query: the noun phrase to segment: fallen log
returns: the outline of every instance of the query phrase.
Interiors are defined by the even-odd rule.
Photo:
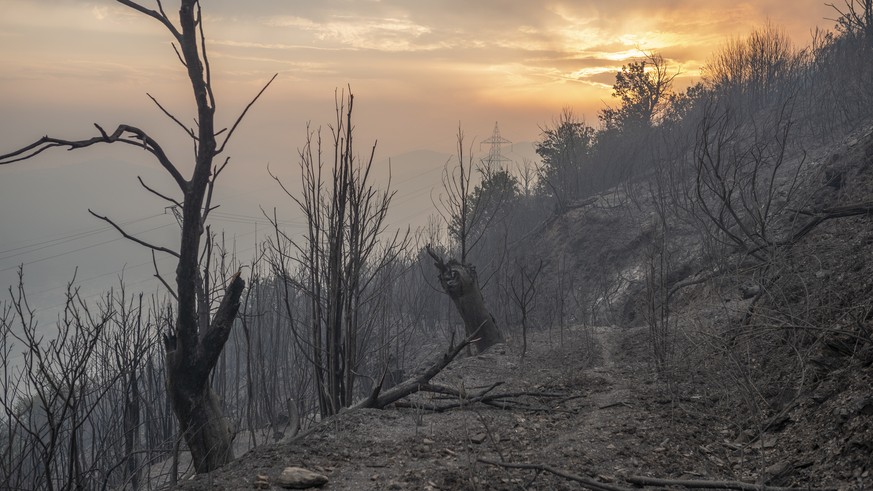
[[[517,463],[503,462],[495,461],[479,457],[478,462],[484,463],[490,465],[508,468],[535,470],[542,472],[548,472],[563,478],[577,482],[590,489],[597,491],[631,491],[631,489],[605,483],[589,478],[576,475],[564,470],[559,469],[543,464]]]
[[[421,390],[429,384],[430,380],[446,367],[466,346],[477,340],[477,332],[473,333],[456,346],[453,345],[454,339],[450,342],[449,348],[432,362],[429,367],[422,372],[382,393],[381,391],[384,381],[384,375],[372,392],[367,398],[352,406],[348,409],[356,409],[367,408],[382,409],[395,402]]]
[[[476,393],[470,394],[450,387],[428,384],[420,386],[420,392],[427,392],[449,396],[451,401],[445,404],[418,403],[400,402],[395,403],[395,407],[421,409],[433,412],[442,412],[476,403],[480,403],[503,409],[514,408],[531,411],[556,411],[552,408],[540,408],[524,405],[511,399],[522,397],[529,397],[547,399],[564,397],[564,394],[523,391],[489,394],[492,390],[504,383],[497,382]]]
[[[745,491],[837,491],[837,488],[785,487],[778,487],[755,484],[737,481],[693,480],[671,479],[657,478],[642,476],[629,476],[625,478],[628,482],[640,485],[663,486],[682,486],[687,488],[700,489],[731,489]]]

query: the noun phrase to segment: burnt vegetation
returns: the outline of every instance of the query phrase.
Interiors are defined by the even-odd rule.
[[[125,0],[119,2],[166,26],[194,93],[197,126],[190,129],[156,100],[155,104],[195,144],[190,166],[181,165],[143,130],[126,123],[82,141],[47,137],[0,157],[0,164],[14,164],[55,148],[77,149],[102,144],[125,144],[149,152],[179,187],[174,195],[142,186],[169,202],[180,218],[179,248],[158,247],[131,236],[111,218],[92,213],[153,254],[169,254],[177,260],[175,281],[160,279],[167,293],[151,297],[120,286],[93,303],[82,299],[71,280],[62,313],[51,332],[39,330],[25,290],[25,270],[0,309],[0,489],[147,489],[168,487],[199,473],[234,485],[251,484],[268,464],[232,463],[239,454],[260,446],[264,455],[301,445],[367,410],[392,410],[421,422],[424,414],[473,411],[482,437],[463,426],[465,444],[489,444],[493,454],[466,454],[459,472],[405,482],[408,487],[510,489],[578,483],[593,489],[625,489],[637,485],[764,489],[756,486],[873,488],[873,394],[873,222],[873,4],[866,0],[834,5],[836,30],[815,33],[809,47],[798,48],[772,23],[728,42],[710,57],[702,81],[682,91],[673,88],[677,70],[662,53],[646,53],[616,73],[614,106],[602,109],[596,127],[567,109],[542,130],[535,150],[542,160],[512,166],[475,159],[459,128],[456,158],[446,164],[442,189],[434,191],[435,218],[422,230],[390,230],[387,219],[394,195],[391,183],[374,183],[375,142],[360,150],[354,139],[353,94],[339,89],[332,124],[308,130],[306,144],[285,166],[299,170],[300,182],[277,180],[289,202],[262,211],[274,228],[250,259],[238,257],[209,223],[213,191],[228,160],[218,158],[258,94],[225,129],[218,129],[200,2],[183,0],[178,18]],[[497,380],[477,387],[451,384],[446,373],[457,358],[512,357],[512,370],[537,372],[529,338],[547,339],[550,350],[587,367],[608,356],[595,327],[616,325],[628,353],[645,366],[647,404],[668,404],[675,432],[685,420],[703,421],[686,442],[663,443],[653,451],[693,441],[695,449],[674,459],[705,460],[707,473],[694,480],[681,468],[646,468],[607,477],[608,470],[565,466],[546,453],[549,464],[516,461],[504,427],[494,426],[507,415],[557,415],[583,396],[572,388],[600,380],[567,373],[565,380],[510,389]],[[289,208],[305,216],[305,233],[293,236],[281,225]],[[596,411],[635,404],[625,400],[585,409]],[[458,457],[461,448],[447,448],[443,456]]]

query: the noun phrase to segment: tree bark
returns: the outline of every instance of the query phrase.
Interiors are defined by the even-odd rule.
[[[176,387],[172,387],[174,409],[181,423],[183,435],[191,454],[195,469],[198,473],[217,468],[233,460],[234,456],[232,445],[232,431],[223,414],[218,398],[208,385],[201,390],[188,387],[178,387],[186,384],[177,380]]]
[[[220,402],[209,384],[209,375],[222,350],[240,306],[240,300],[245,284],[238,272],[231,280],[224,297],[206,333],[198,339],[195,333],[193,345],[186,345],[174,336],[165,337],[168,373],[167,386],[174,411],[180,423],[180,429],[191,453],[195,469],[199,474],[215,469],[233,460],[232,438],[233,434],[221,408]],[[196,316],[188,319],[197,326]],[[180,325],[176,332],[185,332]],[[189,331],[195,327],[188,326]]]
[[[504,341],[493,317],[485,305],[474,266],[467,264],[463,264],[453,259],[446,262],[427,245],[426,249],[428,253],[435,261],[435,265],[439,271],[439,281],[444,291],[453,301],[465,325],[466,336],[474,338],[477,349],[480,353],[494,345]]]
[[[124,441],[125,453],[127,460],[124,470],[124,482],[130,482],[133,489],[139,489],[139,474],[136,455],[135,457],[134,451],[138,440],[138,435],[140,424],[140,403],[138,367],[133,365],[130,372],[126,378],[126,388],[124,396],[123,421],[124,427]]]

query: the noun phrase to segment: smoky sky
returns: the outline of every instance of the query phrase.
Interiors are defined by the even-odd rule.
[[[646,52],[658,52],[667,59],[680,87],[695,82],[709,55],[728,39],[740,37],[769,21],[787,32],[799,48],[808,44],[813,28],[831,28],[833,11],[819,0],[738,2],[734,1],[534,1],[264,0],[249,2],[208,0],[203,3],[207,45],[218,104],[217,123],[227,127],[273,74],[280,76],[245,119],[227,150],[232,160],[220,185],[221,215],[216,216],[239,251],[247,253],[266,228],[262,210],[276,208],[290,226],[299,218],[267,173],[267,168],[293,183],[298,179],[296,157],[308,128],[327,128],[334,119],[334,98],[351,87],[355,94],[356,137],[362,153],[376,143],[379,175],[387,178],[389,160],[394,183],[405,200],[395,219],[420,224],[426,218],[441,167],[453,154],[459,124],[475,151],[499,121],[502,136],[518,143],[518,157],[535,158],[529,145],[565,106],[595,125],[597,112],[611,102],[611,83],[619,67]],[[111,128],[120,123],[136,124],[160,141],[185,173],[191,157],[191,141],[146,97],[149,93],[186,124],[194,124],[191,89],[161,24],[108,0],[0,0],[0,115],[0,153],[23,146],[46,134],[67,138],[92,137],[95,123]],[[172,185],[148,157],[126,149],[94,149],[82,153],[50,152],[33,161],[0,168],[0,287],[15,283],[15,266],[23,262],[33,291],[58,293],[74,272],[96,291],[123,275],[134,283],[151,277],[149,253],[122,241],[86,212],[90,207],[171,248],[175,239],[172,219],[164,215],[164,204],[139,187],[137,175],[167,193]],[[170,0],[163,1],[168,13],[178,7]]]

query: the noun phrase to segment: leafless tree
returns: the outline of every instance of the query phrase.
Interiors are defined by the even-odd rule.
[[[869,121],[871,102],[873,98],[873,23],[873,3],[868,0],[845,0],[844,6],[834,7],[840,16],[837,20],[838,32],[817,30],[814,34],[813,43],[810,50],[811,62],[808,68],[809,80],[809,95],[805,98],[812,109],[809,119],[811,132],[824,142],[831,143],[847,130],[853,130]]]
[[[733,97],[742,96],[757,100],[768,96],[795,77],[803,65],[803,53],[796,50],[787,34],[773,24],[767,23],[746,37],[732,40],[715,53],[704,68],[704,78],[709,86],[727,96]]]
[[[519,185],[522,196],[528,199],[533,197],[535,188],[537,184],[537,171],[536,164],[525,156],[521,164],[516,165],[519,178]]]
[[[694,153],[697,170],[695,190],[700,217],[715,228],[717,242],[733,247],[761,261],[766,259],[767,252],[781,241],[779,233],[791,217],[791,213],[802,201],[798,188],[805,155],[793,140],[795,123],[794,98],[789,97],[778,101],[766,109],[750,113],[723,100],[711,100],[707,111],[700,124],[697,142]],[[801,161],[801,165],[788,165],[798,154]]]
[[[375,143],[366,160],[362,161],[354,154],[352,113],[354,98],[350,91],[347,97],[340,93],[336,102],[336,121],[331,127],[330,149],[323,148],[320,131],[310,131],[305,145],[300,154],[302,192],[298,195],[279,182],[306,217],[307,231],[302,241],[292,239],[283,233],[274,218],[276,236],[273,257],[274,269],[280,277],[291,277],[287,243],[295,252],[293,259],[301,268],[302,279],[297,284],[308,299],[308,336],[299,336],[300,342],[306,343],[313,368],[321,415],[331,415],[353,403],[356,379],[362,366],[361,348],[376,321],[365,309],[384,293],[374,284],[406,248],[409,234],[398,231],[383,241],[382,236],[386,226],[385,221],[394,191],[378,191],[371,183],[371,173],[375,151]],[[325,162],[324,150],[333,152],[331,161]]]
[[[145,305],[143,294],[128,296],[123,279],[117,289],[110,290],[105,296],[101,308],[115,313],[110,321],[105,340],[100,347],[100,355],[94,364],[100,373],[117,374],[117,388],[111,391],[107,410],[102,419],[91,426],[96,428],[103,427],[105,431],[114,427],[121,433],[116,452],[109,454],[115,461],[102,462],[105,483],[129,483],[134,490],[140,488],[142,470],[140,464],[143,460],[138,456],[142,449],[143,415],[145,409],[143,377],[146,369],[147,354],[154,349],[157,339],[157,332]]]
[[[10,288],[10,301],[5,304],[0,322],[0,335],[4,344],[0,361],[4,374],[2,382],[4,398],[0,402],[6,421],[5,437],[7,442],[3,460],[4,480],[2,487],[10,487],[18,481],[17,486],[50,489],[82,489],[87,481],[95,477],[84,461],[83,431],[91,415],[120,374],[115,372],[102,381],[92,370],[92,360],[107,325],[115,313],[110,310],[95,310],[82,299],[72,282],[68,283],[64,308],[57,321],[57,336],[47,339],[39,332],[33,309],[29,304],[24,289],[23,275],[20,269],[17,289]],[[18,364],[11,358],[13,346],[7,343],[16,343],[24,351]]]
[[[434,202],[436,208],[445,225],[450,236],[458,250],[461,263],[466,263],[470,252],[479,244],[493,217],[486,216],[486,212],[489,208],[487,200],[500,198],[495,196],[474,193],[475,186],[474,181],[475,167],[471,148],[465,149],[465,137],[460,125],[456,137],[457,143],[456,166],[450,166],[448,162],[444,168],[442,177],[443,191]]]
[[[535,267],[528,267],[528,265],[520,263],[516,260],[516,272],[510,279],[508,288],[515,305],[521,316],[522,338],[522,345],[521,358],[523,359],[526,353],[527,345],[528,318],[535,304],[538,286],[537,281],[539,276],[543,269],[544,263],[541,258]]]
[[[161,111],[182,129],[194,144],[194,163],[191,177],[186,180],[177,164],[147,132],[135,126],[120,123],[112,133],[95,124],[98,135],[88,139],[68,140],[46,136],[23,148],[0,156],[0,165],[27,160],[52,148],[80,149],[99,144],[124,144],[145,150],[170,174],[183,197],[175,198],[142,184],[146,189],[167,201],[180,210],[180,245],[178,251],[151,244],[129,234],[110,218],[91,212],[94,216],[112,225],[125,237],[158,253],[169,254],[177,259],[175,290],[170,289],[177,301],[175,330],[165,336],[165,345],[169,394],[197,472],[207,472],[233,459],[232,435],[219,402],[209,383],[209,375],[218,360],[236,316],[245,282],[237,274],[225,281],[216,281],[209,276],[208,241],[201,243],[209,213],[214,208],[212,197],[217,178],[228,162],[229,158],[218,164],[215,159],[223,152],[245,114],[267,87],[269,81],[227,129],[217,129],[215,120],[216,102],[212,88],[212,76],[206,48],[201,7],[198,0],[181,0],[178,25],[173,22],[159,0],[155,11],[131,0],[116,0],[121,4],[159,21],[171,35],[174,49],[188,76],[197,110],[196,128],[189,128],[150,95]],[[223,284],[225,293],[211,320],[211,293],[215,284]]]

